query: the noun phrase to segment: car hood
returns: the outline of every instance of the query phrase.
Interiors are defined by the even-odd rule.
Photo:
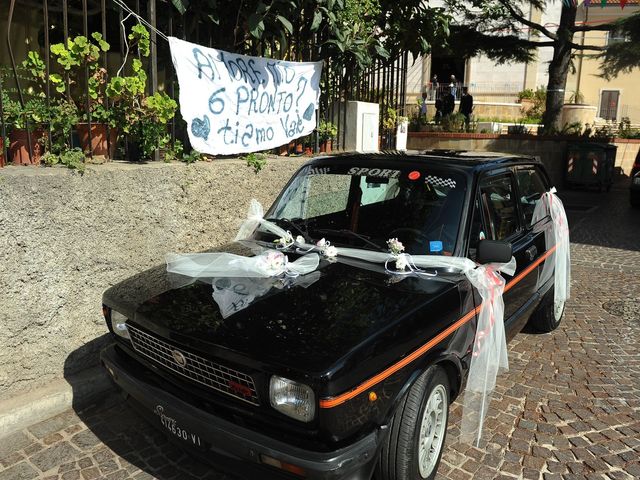
[[[382,266],[360,261],[341,259],[333,263],[322,259],[317,270],[305,276],[262,279],[219,278],[195,280],[166,272],[166,266],[162,265],[125,280],[104,292],[104,303],[124,314],[136,324],[174,341],[181,346],[237,361],[242,358],[261,364],[276,365],[308,372],[325,372],[341,359],[367,344],[406,315],[412,314],[455,286],[455,282],[445,276],[426,278],[390,276]],[[250,251],[238,244],[229,244],[217,250],[250,255]],[[298,256],[288,255],[292,261]]]

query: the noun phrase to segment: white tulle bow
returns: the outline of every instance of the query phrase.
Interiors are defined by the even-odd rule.
[[[253,257],[247,257],[224,252],[201,253],[191,254],[178,254],[170,253],[166,255],[167,272],[198,278],[230,277],[239,278],[265,278],[283,275],[292,276],[305,275],[316,270],[319,264],[319,256],[315,253],[303,256],[293,262],[289,262],[287,256],[279,250],[267,250]]]
[[[251,199],[247,217],[242,223],[236,236],[235,241],[244,240],[250,238],[258,227],[262,226],[271,233],[273,233],[282,239],[286,239],[288,243],[293,241],[291,233],[285,230],[274,223],[264,219],[264,211],[262,205],[255,199]]]
[[[555,187],[548,192],[545,192],[535,206],[531,221],[532,225],[549,215],[552,220],[552,228],[545,230],[546,251],[556,248],[554,252],[545,262],[537,283],[537,288],[541,288],[554,274],[554,303],[565,302],[570,296],[570,285],[571,273],[569,228],[566,213],[562,202],[557,195]]]

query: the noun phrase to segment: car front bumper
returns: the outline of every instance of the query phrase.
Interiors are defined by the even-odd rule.
[[[114,344],[101,351],[101,360],[113,380],[127,395],[130,402],[143,416],[158,428],[167,431],[167,419],[181,431],[189,432],[184,439],[178,440],[175,434],[169,436],[197,456],[224,469],[231,469],[248,479],[259,478],[263,479],[270,478],[344,479],[371,479],[380,444],[387,434],[387,428],[380,428],[348,446],[331,452],[318,452],[306,450],[280,441],[240,426],[204,411],[143,380],[143,375],[126,365],[129,361],[125,354],[119,353]],[[281,474],[279,470],[261,463],[264,456],[301,468],[305,473],[304,477],[291,474]],[[197,436],[200,447],[188,437],[193,434]]]

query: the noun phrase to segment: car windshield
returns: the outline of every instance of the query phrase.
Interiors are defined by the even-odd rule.
[[[318,165],[306,167],[299,171],[265,217],[290,232],[295,236],[303,235],[309,243],[324,238],[334,245],[388,251],[387,240],[395,237],[404,244],[406,252],[412,254],[438,254],[451,255],[455,248],[465,191],[465,180],[462,174],[444,169],[438,170],[425,167],[404,167],[381,168],[341,165]],[[257,239],[268,240],[273,236],[260,228]]]

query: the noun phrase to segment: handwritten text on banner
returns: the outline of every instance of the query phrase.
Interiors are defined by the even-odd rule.
[[[171,54],[178,78],[180,89],[179,102],[182,115],[188,125],[189,138],[193,147],[200,152],[212,154],[231,154],[258,151],[277,147],[312,132],[316,126],[315,112],[318,102],[322,62],[291,62],[241,55],[205,47],[170,37]]]

